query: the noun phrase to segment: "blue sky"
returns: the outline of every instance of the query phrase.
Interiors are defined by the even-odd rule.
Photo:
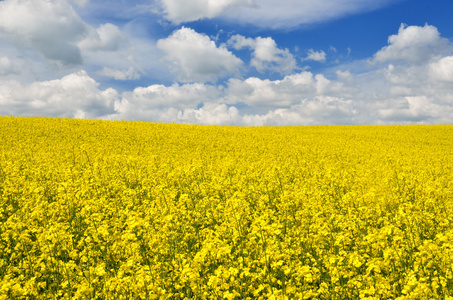
[[[453,123],[453,21],[450,16],[453,11],[453,2],[449,0],[295,0],[278,1],[268,0],[99,0],[2,0],[0,4],[0,115],[29,116],[51,116],[83,118],[250,126],[271,125],[370,124],[426,124]]]

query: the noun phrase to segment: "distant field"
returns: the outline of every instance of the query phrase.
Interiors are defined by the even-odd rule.
[[[453,125],[411,126],[226,127],[61,119],[0,117],[0,299],[396,299],[453,299]]]

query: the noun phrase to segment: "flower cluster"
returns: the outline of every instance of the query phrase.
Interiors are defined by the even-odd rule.
[[[0,117],[0,299],[407,299],[453,299],[453,126],[330,126],[308,127],[230,127],[40,118]]]

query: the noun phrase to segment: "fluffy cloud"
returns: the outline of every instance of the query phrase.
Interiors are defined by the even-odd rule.
[[[441,37],[436,27],[428,25],[423,27],[415,26],[408,26],[402,24],[397,35],[390,36],[388,40],[389,45],[383,48],[375,54],[373,62],[385,62],[402,61],[414,64],[420,64],[425,63],[434,57],[441,55],[448,47],[448,40]]]
[[[198,104],[214,102],[220,97],[220,92],[219,88],[211,85],[207,85],[199,83],[181,85],[175,84],[171,86],[157,85],[136,88],[133,92],[124,92],[121,100],[115,103],[115,110],[120,118],[147,120],[170,121],[177,121],[178,112],[185,109],[194,109]],[[174,119],[167,119],[170,115]]]
[[[83,71],[80,71],[56,80],[37,82],[25,86],[16,81],[4,82],[0,83],[0,115],[16,115],[29,116],[33,115],[48,116],[73,117],[96,118],[106,116],[114,112],[113,108],[113,104],[119,95],[115,90],[110,88],[103,91],[98,89],[98,84]]]
[[[239,70],[242,66],[242,61],[236,57],[224,47],[217,47],[215,43],[207,36],[196,32],[192,29],[183,27],[175,32],[166,39],[162,39],[157,42],[157,48],[164,52],[164,59],[178,76],[178,79],[183,82],[191,82],[195,81],[204,82],[215,82],[219,78],[231,74],[238,74]]]
[[[322,93],[338,91],[343,88],[341,82],[332,82],[320,74],[314,75],[308,71],[288,76],[281,80],[272,81],[255,78],[249,78],[245,80],[230,79],[226,88],[201,83],[167,86],[159,85],[137,88],[132,92],[123,93],[121,99],[115,102],[115,115],[111,118],[169,122],[176,122],[206,124],[251,125],[268,125],[323,124],[354,123],[357,112],[354,101],[338,97],[322,95]]]
[[[258,78],[249,78],[243,81],[238,79],[230,79],[228,83],[228,87],[226,99],[229,103],[244,103],[252,107],[261,108],[288,107],[295,104],[308,97],[315,97],[321,95],[327,95],[341,92],[344,88],[342,82],[333,82],[327,79],[321,74],[314,75],[310,72],[302,72],[296,74],[285,76],[283,80],[262,80]]]
[[[293,105],[288,108],[282,108],[274,110],[271,110],[265,114],[245,115],[242,122],[246,125],[260,126],[267,125],[305,125],[328,124],[352,124],[356,121],[355,116],[357,112],[354,101],[336,97],[324,96],[318,96],[311,99],[304,99],[300,101],[300,103]]]
[[[303,72],[287,76],[283,79],[274,81],[255,78],[229,80],[226,87],[200,83],[167,86],[157,85],[137,88],[130,92],[125,92],[120,95],[113,89],[99,90],[98,84],[83,71],[74,73],[57,80],[37,82],[29,85],[23,85],[16,81],[8,81],[0,84],[0,115],[37,115],[135,120],[208,124],[247,125],[304,125],[327,124],[383,124],[406,123],[449,123],[453,114],[453,95],[450,82],[438,79],[426,71],[436,65],[435,63],[417,67],[419,79],[415,84],[403,77],[408,75],[408,65],[371,71],[362,79],[346,71],[337,72],[337,78],[328,79],[323,75]],[[366,80],[367,84],[361,84],[361,80]],[[400,92],[395,92],[392,88],[398,88]],[[425,82],[424,86],[418,82]]]
[[[83,38],[88,29],[87,25],[81,20],[66,0],[55,0],[51,1],[41,0],[6,0],[0,2],[0,38],[3,38],[17,47],[22,48],[31,48],[37,51],[47,59],[58,61],[64,64],[80,64],[82,60],[81,52],[76,43]]]
[[[350,14],[373,10],[381,7],[389,3],[399,1],[397,0],[380,0],[382,1],[368,0],[355,1],[347,0],[287,0],[283,1],[267,0],[193,0],[189,2],[184,0],[161,0],[167,19],[176,23],[192,21],[204,18],[213,18],[219,16],[229,21],[255,25],[255,26],[267,28],[287,28],[329,20],[341,17]]]
[[[82,70],[54,80],[25,84],[11,78],[17,78],[10,74],[18,69],[18,60],[4,55],[0,60],[0,115],[33,115],[98,118],[210,124],[249,125],[292,125],[347,124],[444,123],[451,123],[453,112],[453,60],[452,51],[447,44],[443,50],[421,60],[408,58],[402,63],[395,59],[370,65],[366,60],[349,65],[343,65],[324,74],[301,71],[287,75],[280,80],[263,79],[252,77],[244,79],[231,78],[221,85],[209,84],[203,82],[167,85],[151,85],[118,94],[114,89],[101,90],[98,83]],[[173,63],[176,71],[181,71],[185,79],[205,81],[233,72],[241,67],[241,62],[224,47],[217,47],[211,39],[190,29],[184,28],[159,43],[169,62]],[[138,68],[122,66],[118,68],[104,68],[97,74],[118,79],[133,79]],[[424,39],[425,43],[408,42],[412,38],[403,38],[404,42],[398,41],[409,27],[404,27],[391,41],[389,46],[402,45],[423,49],[421,45],[434,44],[428,41],[445,41],[439,36],[433,39]],[[236,36],[229,45],[238,49],[246,48],[257,49],[257,40]],[[233,69],[227,69],[227,59],[237,63]],[[257,56],[262,60],[273,51],[264,51]],[[425,32],[427,26],[410,29],[416,32]],[[129,57],[124,60],[132,64],[135,58]],[[374,59],[383,51],[390,48],[385,48],[369,59]],[[438,29],[428,28],[431,33]],[[415,52],[407,51],[409,57]],[[89,51],[101,55],[99,51]]]
[[[178,24],[182,22],[194,21],[200,19],[217,17],[225,11],[235,7],[246,6],[250,7],[254,5],[254,0],[194,0],[190,1],[182,0],[161,0],[167,18],[173,22]]]
[[[239,107],[246,105],[247,109],[239,109],[240,117],[238,123],[245,125],[303,125],[326,124],[366,124],[451,123],[453,112],[453,92],[451,88],[453,64],[452,56],[445,56],[424,64],[410,64],[392,65],[370,69],[364,63],[363,70],[360,74],[354,74],[348,71],[336,70],[336,78],[327,78],[323,75],[304,72],[287,76],[283,79],[274,81],[255,78],[249,78],[245,80],[231,79],[225,92],[224,100],[231,105]]]
[[[233,106],[228,106],[225,104],[219,104],[209,103],[198,109],[186,109],[178,113],[178,121],[186,123],[191,123],[217,125],[239,125],[241,117],[237,108]]]
[[[254,39],[245,37],[240,35],[234,35],[228,40],[227,44],[237,50],[245,48],[249,48],[253,50],[252,59],[250,64],[260,72],[269,70],[283,74],[289,74],[297,68],[297,63],[293,56],[288,49],[279,49],[275,41],[269,37],[266,38],[258,37]]]
[[[430,64],[429,69],[431,75],[434,80],[438,80],[448,82],[453,82],[453,56],[448,56],[440,59]]]
[[[435,99],[430,97],[424,96],[418,96],[404,97],[397,99],[393,99],[392,104],[387,107],[377,110],[378,115],[377,118],[378,123],[384,124],[399,123],[403,124],[418,123],[451,123],[451,116],[453,113],[453,107],[450,105],[443,105],[438,102],[439,99]]]
[[[325,62],[326,60],[326,54],[325,52],[321,50],[322,51],[314,51],[313,49],[309,49],[307,57],[303,60],[311,60],[321,62]]]
[[[87,35],[83,40],[78,43],[78,46],[82,49],[92,50],[96,51],[99,50],[110,51],[114,51],[119,50],[120,46],[126,44],[127,40],[126,36],[124,35],[118,27],[109,23],[101,25],[98,29],[89,28]]]

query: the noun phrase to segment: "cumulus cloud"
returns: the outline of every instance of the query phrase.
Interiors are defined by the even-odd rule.
[[[0,2],[0,37],[6,40],[17,47],[22,48],[30,48],[35,50],[48,59],[71,65],[82,64],[82,58],[80,50],[76,44],[86,34],[88,27],[78,16],[66,0],[56,0],[52,1],[40,0],[6,0]]]
[[[168,86],[156,85],[136,89],[132,92],[123,93],[121,100],[115,101],[115,118],[152,121],[226,125],[251,125],[255,126],[268,125],[324,124],[353,123],[356,112],[354,101],[342,98],[322,95],[316,95],[318,82],[322,76],[306,72],[292,76],[287,76],[284,81],[262,81],[257,78],[250,78],[244,81],[237,79],[231,79],[228,89],[200,83]],[[242,112],[238,107],[245,102],[245,106],[258,108],[255,113]],[[299,84],[301,89],[293,92],[287,89]],[[252,89],[247,97],[243,92],[247,89]],[[240,95],[245,95],[237,101]],[[240,91],[238,95],[233,94]],[[263,99],[264,94],[267,98]]]
[[[271,110],[265,114],[245,115],[242,122],[246,125],[260,126],[267,125],[305,125],[328,124],[352,124],[356,121],[355,116],[357,112],[354,101],[336,97],[324,96],[318,96],[311,99],[303,99],[297,104],[293,105],[288,108],[283,108]]]
[[[199,83],[181,85],[175,84],[171,86],[157,85],[153,85],[146,87],[139,87],[130,92],[123,93],[122,98],[115,103],[115,111],[121,118],[147,120],[170,121],[176,121],[180,110],[196,108],[197,104],[215,102],[220,96],[220,91],[218,87]],[[171,115],[173,119],[167,119]]]
[[[434,57],[441,55],[448,48],[448,40],[441,37],[436,27],[428,25],[423,27],[417,26],[407,26],[403,23],[399,29],[398,34],[390,36],[388,40],[389,45],[383,48],[375,54],[372,62],[389,62],[402,61],[413,64],[420,64],[425,63]]]
[[[186,123],[211,124],[209,125],[239,125],[241,117],[237,108],[233,106],[228,106],[225,104],[221,104],[209,103],[198,109],[186,109],[178,113],[178,121]]]
[[[449,45],[434,55],[421,59],[391,60],[371,65],[366,61],[356,62],[352,65],[343,65],[324,74],[298,70],[278,80],[255,78],[229,78],[225,84],[204,83],[210,79],[234,73],[243,63],[224,47],[217,47],[211,39],[190,29],[184,28],[159,43],[166,56],[166,61],[172,63],[176,71],[181,71],[183,79],[200,80],[194,83],[176,83],[172,85],[151,85],[120,93],[113,89],[100,90],[98,83],[83,71],[73,73],[58,79],[27,84],[11,79],[17,77],[10,75],[18,67],[17,60],[6,56],[0,57],[0,107],[0,115],[34,115],[97,118],[209,124],[247,125],[295,125],[340,124],[452,123],[453,107],[453,57]],[[103,68],[97,74],[122,80],[135,78],[138,68],[127,65],[116,68]],[[258,48],[256,39],[237,36],[229,43],[232,48]],[[410,27],[404,27],[391,41],[390,46],[403,44],[422,49],[422,43],[398,42],[401,32]],[[237,63],[233,69],[227,69],[227,60]],[[272,51],[264,51],[256,57],[263,59]],[[133,56],[125,59],[129,64],[134,61]],[[415,28],[417,32],[427,26]],[[443,40],[439,36],[433,41]],[[99,51],[90,51],[101,55]],[[414,52],[408,51],[409,57]]]
[[[87,75],[86,71],[81,71],[67,75],[60,79],[48,81],[35,82],[29,85],[23,85],[16,81],[0,82],[0,115],[15,115],[30,116],[35,115],[46,116],[77,117],[96,118],[108,115],[114,112],[113,107],[113,102],[117,99],[118,94],[114,89],[110,88],[102,91],[98,89],[98,83]]]
[[[269,70],[283,74],[289,74],[297,68],[297,63],[293,56],[288,49],[279,49],[275,41],[269,37],[266,38],[258,37],[254,39],[245,37],[240,35],[234,35],[228,40],[227,44],[237,50],[248,48],[253,50],[252,59],[250,64],[260,72],[263,72]]]
[[[319,95],[327,95],[331,93],[339,93],[343,88],[342,82],[333,82],[327,79],[321,74],[314,75],[310,72],[303,72],[285,76],[284,79],[272,81],[267,79],[263,80],[258,78],[252,77],[243,81],[238,79],[229,79],[226,100],[230,103],[244,103],[250,106],[258,108],[287,107],[299,102],[304,98],[311,97],[315,97]]]
[[[178,79],[183,82],[191,82],[195,81],[204,82],[215,82],[218,78],[233,74],[238,74],[243,62],[223,46],[217,47],[215,43],[207,36],[196,32],[192,29],[183,27],[167,38],[158,40],[157,44],[157,48],[164,52],[164,59],[169,65],[172,70],[178,75]]]
[[[177,23],[199,20],[197,19],[220,17],[232,22],[237,22],[245,24],[251,24],[258,27],[269,28],[288,28],[306,24],[310,24],[329,20],[339,18],[346,15],[369,11],[382,7],[388,4],[400,0],[380,0],[382,1],[368,0],[355,1],[347,0],[287,0],[283,1],[267,0],[195,0],[189,2],[184,0],[160,0],[168,20]]]
[[[96,51],[98,50],[111,51],[115,51],[119,49],[122,45],[126,44],[127,40],[126,36],[122,33],[118,26],[109,23],[103,24],[98,28],[96,29],[90,27],[85,38],[78,43],[78,46],[82,49],[92,50]]]
[[[305,60],[311,60],[319,62],[325,62],[326,60],[326,54],[325,52],[321,50],[322,51],[315,51],[312,49],[310,49],[307,54],[308,54],[306,58],[302,59]]]
[[[178,24],[182,22],[194,21],[200,19],[217,17],[225,11],[232,8],[243,6],[250,7],[254,6],[254,0],[195,0],[190,1],[182,0],[161,0],[167,19]]]
[[[83,71],[77,72],[56,80],[38,82],[28,85],[23,85],[16,81],[7,81],[0,84],[0,115],[35,115],[98,118],[208,124],[245,125],[305,125],[328,124],[384,124],[407,123],[450,123],[453,112],[453,93],[451,89],[451,82],[439,79],[428,72],[436,63],[416,67],[418,80],[413,82],[404,78],[410,73],[407,69],[415,67],[404,65],[370,71],[361,78],[347,71],[338,71],[336,78],[327,79],[324,75],[304,71],[299,73],[287,76],[281,80],[262,80],[257,78],[239,79],[230,79],[225,87],[216,85],[200,83],[164,85],[153,85],[146,87],[140,87],[120,95],[114,89],[100,90],[97,83]],[[399,88],[397,93],[391,88]]]
[[[405,64],[380,67],[355,74],[345,70],[336,70],[336,78],[327,78],[322,74],[314,74],[306,71],[288,76],[281,80],[263,80],[256,78],[250,78],[243,80],[231,79],[225,92],[224,100],[231,105],[241,107],[246,104],[248,110],[241,109],[239,123],[245,125],[303,125],[326,124],[366,124],[451,123],[453,112],[453,92],[451,88],[452,76],[451,72],[453,59],[449,55],[421,65],[417,64]]]
[[[440,59],[430,64],[429,67],[430,74],[434,80],[438,80],[448,82],[453,82],[453,56],[448,56]]]
[[[435,99],[422,95],[424,96],[419,96],[403,97],[398,99],[394,99],[397,105],[395,105],[384,108],[378,109],[378,117],[379,123],[385,124],[392,123],[400,123],[404,124],[415,123],[451,123],[451,116],[453,112],[453,107],[439,104]]]

